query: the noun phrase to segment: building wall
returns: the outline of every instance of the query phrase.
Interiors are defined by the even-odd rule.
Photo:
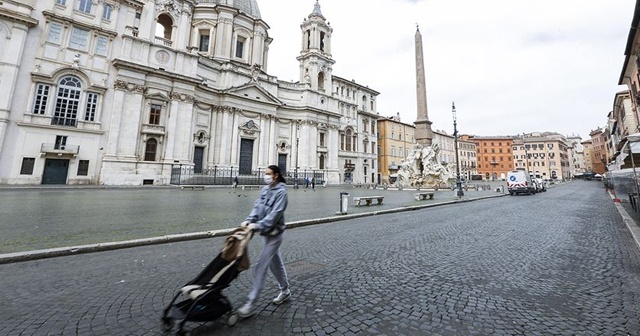
[[[509,137],[485,137],[471,136],[469,140],[474,142],[476,147],[477,165],[477,172],[482,175],[483,180],[497,180],[505,178],[508,172],[514,169],[512,148],[513,140]]]
[[[582,144],[584,148],[584,163],[585,171],[588,172],[594,172],[594,168],[592,160],[594,153],[593,149],[592,140],[586,140],[582,142]]]
[[[567,137],[568,148],[570,167],[570,176],[573,177],[578,174],[586,173],[584,158],[584,147],[581,142],[582,140],[579,136]]]
[[[377,122],[378,128],[378,141],[380,145],[378,154],[379,164],[380,183],[387,184],[391,184],[393,180],[389,178],[396,173],[401,163],[406,160],[407,156],[410,155],[414,147],[415,139],[415,126],[400,122],[399,119],[389,118],[379,118]]]
[[[568,148],[565,137],[557,133],[544,132],[546,133],[534,133],[515,138],[513,143],[514,163],[515,169],[528,170],[530,173],[539,174],[545,179],[559,179],[568,178],[571,174],[571,160],[569,156]]]
[[[591,164],[594,172],[598,174],[604,174],[607,161],[607,157],[606,140],[605,136],[602,130],[599,128],[590,133],[592,144],[592,149]]]
[[[3,72],[2,84],[15,93],[13,100],[0,102],[0,184],[40,184],[49,166],[57,160],[65,160],[65,184],[139,185],[144,183],[169,184],[172,166],[217,170],[239,167],[244,152],[252,159],[248,169],[252,173],[284,158],[287,171],[322,171],[330,184],[345,183],[368,183],[377,178],[376,99],[379,93],[365,85],[333,75],[330,42],[333,32],[323,16],[312,13],[304,21],[300,31],[302,37],[308,27],[316,27],[312,34],[325,33],[322,48],[320,37],[313,35],[311,44],[304,45],[298,58],[302,82],[290,83],[268,74],[268,47],[272,40],[265,21],[229,7],[218,7],[214,3],[173,0],[160,1],[114,0],[88,2],[89,8],[80,8],[80,1],[68,0],[62,5],[51,1],[31,1],[33,8],[10,1],[1,2],[2,9],[16,9],[23,23],[8,39],[0,37],[0,43],[11,43],[11,50],[19,50],[23,55],[3,53]],[[196,153],[202,153],[202,167],[195,167]],[[65,91],[76,95],[72,101],[63,97]],[[165,23],[166,35],[157,29],[159,23]],[[67,141],[62,147],[58,142],[63,138]]]

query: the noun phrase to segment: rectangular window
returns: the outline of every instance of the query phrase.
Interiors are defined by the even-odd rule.
[[[71,48],[83,51],[87,51],[88,42],[89,38],[89,31],[75,27],[73,27],[71,33],[69,44],[69,48]]]
[[[91,13],[92,4],[92,0],[79,0],[79,3],[78,10],[87,13]]]
[[[111,20],[111,15],[113,7],[109,4],[104,4],[102,16],[102,19],[107,20]]]
[[[154,125],[160,125],[160,119],[162,106],[158,104],[151,104],[150,111],[150,113],[149,124]]]
[[[59,150],[65,150],[66,146],[67,138],[67,136],[62,136],[58,135],[57,137],[56,135],[56,141],[54,147],[54,149]]]
[[[66,0],[56,0],[55,3],[59,5],[66,5]]]
[[[80,176],[87,176],[88,174],[89,164],[89,160],[79,160],[77,175]]]
[[[46,111],[49,92],[50,90],[50,86],[46,84],[37,84],[36,93],[33,111],[33,114],[38,114],[43,115]]]
[[[323,147],[325,146],[325,133],[321,133],[319,134],[320,138],[320,146]]]
[[[95,121],[95,116],[97,108],[98,96],[98,94],[89,92],[87,95],[87,102],[86,104],[84,120],[87,121]]]
[[[235,56],[238,58],[243,58],[243,50],[246,39],[243,37],[238,36],[237,38],[236,45],[236,49]]]
[[[208,30],[201,30],[200,32],[199,51],[204,52],[208,52],[209,50],[210,37],[209,32]]]
[[[61,40],[62,28],[62,24],[57,22],[51,22],[49,25],[49,31],[47,37],[47,41],[53,43],[59,44]]]
[[[35,158],[23,158],[20,173],[22,175],[32,175],[33,173],[34,166],[35,162]]]
[[[95,54],[103,56],[107,56],[107,50],[108,38],[105,36],[98,36],[96,41]]]

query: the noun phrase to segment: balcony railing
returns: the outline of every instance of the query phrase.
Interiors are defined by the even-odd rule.
[[[165,127],[160,125],[144,124],[142,126],[142,133],[151,134],[164,135],[165,133]]]
[[[156,36],[155,38],[155,42],[156,44],[160,44],[171,47],[172,46],[172,42],[171,40]]]
[[[49,143],[43,143],[41,146],[41,153],[56,154],[66,154],[77,155],[79,152],[79,145],[64,145]]]
[[[77,127],[77,119],[68,118],[60,117],[56,117],[54,116],[51,120],[51,125],[66,126],[73,127]]]

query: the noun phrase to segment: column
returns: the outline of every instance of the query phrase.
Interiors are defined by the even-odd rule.
[[[209,168],[214,166],[217,162],[215,157],[217,152],[216,150],[220,147],[217,141],[217,124],[218,126],[217,119],[217,114],[213,108],[209,108],[210,116],[209,137],[207,151],[208,152],[207,157],[207,165]]]
[[[124,96],[123,105],[121,111],[119,139],[118,140],[116,156],[137,160],[137,148],[139,136],[140,118],[140,113],[143,113],[148,110],[143,106],[142,85],[136,85],[136,89]]]
[[[224,110],[221,112],[222,116],[222,124],[228,126],[222,128],[221,131],[220,156],[220,163],[228,166],[234,163],[231,158],[231,146],[233,146],[233,140],[232,142],[233,132],[233,125],[231,116],[228,111]]]
[[[111,119],[108,126],[109,131],[108,134],[107,144],[105,147],[105,156],[117,156],[118,150],[117,150],[120,137],[120,126],[123,115],[124,114],[120,111],[124,111],[124,100],[125,92],[121,90],[116,89],[113,95],[113,99],[111,105],[112,110],[110,114],[111,114]],[[146,108],[146,106],[142,106],[143,112]]]
[[[276,119],[273,117],[269,117],[268,121],[269,135],[269,143],[268,152],[269,158],[276,161],[274,164],[277,164],[278,156],[277,158],[276,151]],[[288,162],[286,167],[290,167],[290,162]],[[287,172],[283,172],[283,174],[285,173]]]
[[[165,155],[164,156],[165,160],[173,160],[175,157],[175,141],[178,131],[178,124],[179,112],[178,107],[179,103],[174,100],[169,102],[167,108],[166,113],[168,113],[167,124],[165,128],[165,137],[163,146]]]

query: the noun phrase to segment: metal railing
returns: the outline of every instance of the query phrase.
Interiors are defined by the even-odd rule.
[[[237,177],[237,185],[264,185],[264,178],[265,168],[260,168],[251,172],[251,174],[239,174],[239,167],[217,167],[202,169],[196,169],[192,166],[176,165],[172,165],[170,184],[175,185],[233,185]],[[310,181],[312,178],[316,186],[321,185],[325,182],[325,175],[324,171],[316,170],[297,170],[297,185],[304,186],[308,178]],[[283,174],[286,180],[287,185],[295,185],[296,179],[296,171],[290,171]]]

